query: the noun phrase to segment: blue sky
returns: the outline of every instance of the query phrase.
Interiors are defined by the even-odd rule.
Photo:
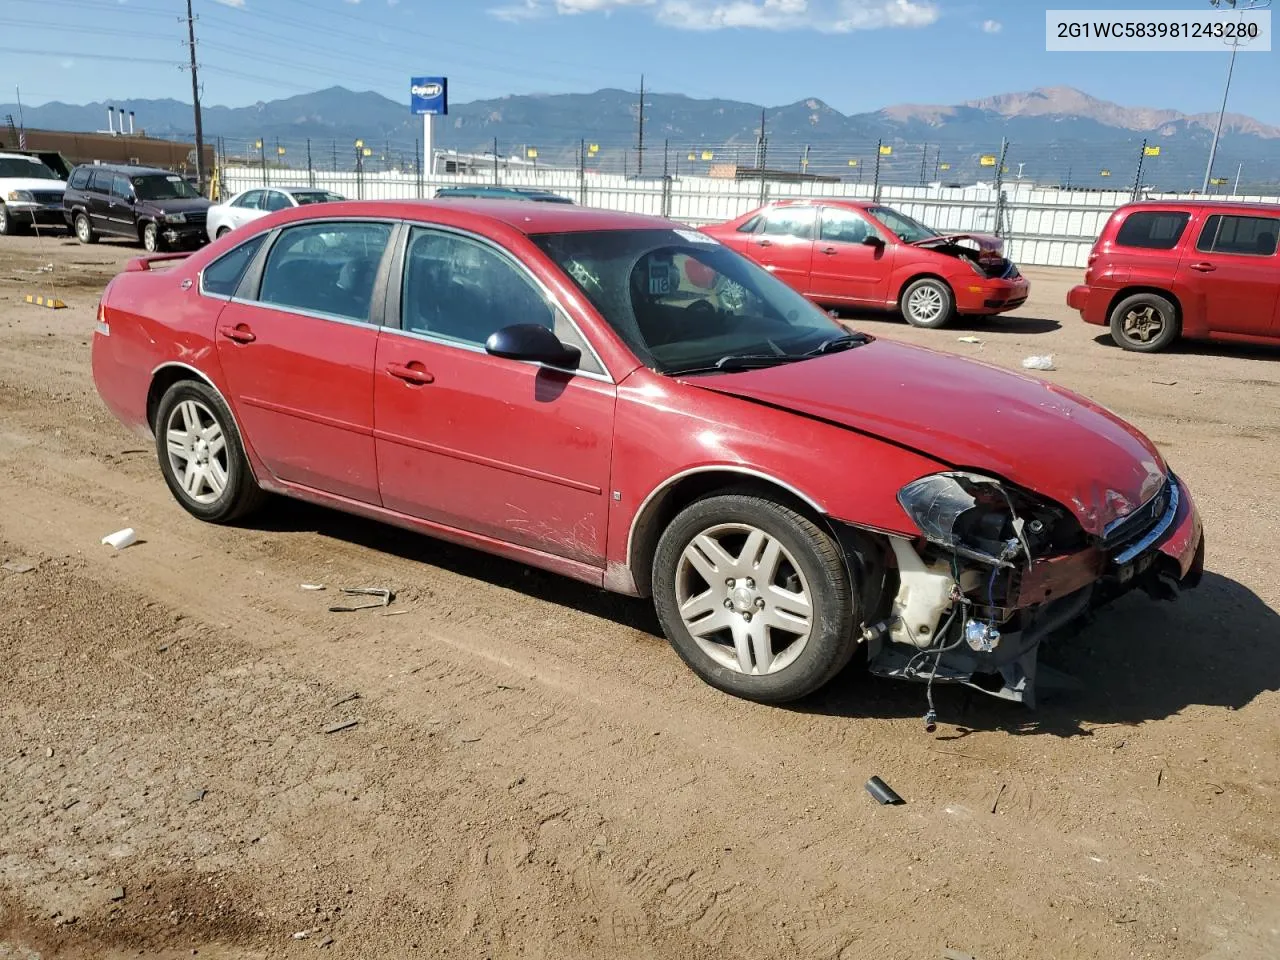
[[[337,84],[406,100],[411,74],[448,74],[452,100],[463,101],[514,93],[588,91],[604,87],[637,88],[642,71],[650,89],[779,105],[817,96],[846,114],[904,102],[944,104],[1042,86],[1067,85],[1128,105],[1178,109],[1190,113],[1218,110],[1228,54],[1049,54],[1044,51],[1045,8],[1123,7],[1127,9],[1209,9],[1209,0],[1124,0],[1120,3],[1016,0],[195,0],[204,96],[207,103],[241,106]],[[189,78],[177,65],[185,58],[182,0],[4,0],[0,7],[0,101],[10,101],[16,86],[27,104],[170,96],[189,101]],[[1280,126],[1280,52],[1244,54],[1238,61],[1230,109]]]

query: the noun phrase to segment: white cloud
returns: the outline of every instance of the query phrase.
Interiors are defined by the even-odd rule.
[[[246,0],[213,0],[222,5],[235,8],[244,8]]]
[[[936,0],[522,0],[488,11],[496,18],[514,22],[557,14],[567,15],[611,11],[627,7],[649,7],[658,21],[674,28],[690,30],[713,30],[731,28],[782,30],[812,30],[834,33],[885,28],[906,28],[927,26],[937,21],[940,12]]]
[[[999,34],[1003,29],[1003,25],[1000,21],[989,19],[983,22],[981,26],[984,33],[991,34]]]

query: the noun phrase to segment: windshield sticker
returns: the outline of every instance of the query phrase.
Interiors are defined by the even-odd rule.
[[[676,229],[672,232],[689,242],[716,245],[718,241],[711,237],[700,232],[680,229]]]
[[[181,182],[182,178],[176,175],[168,175],[165,179],[171,182]]]
[[[648,291],[650,295],[665,295],[671,292],[671,285],[670,272],[666,263],[650,263],[648,270]]]

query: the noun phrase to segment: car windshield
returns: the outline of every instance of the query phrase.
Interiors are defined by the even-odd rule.
[[[130,178],[137,197],[141,200],[192,199],[201,197],[199,192],[184,179],[176,174],[149,174]]]
[[[566,273],[645,365],[665,374],[724,371],[789,362],[810,356],[848,335],[846,330],[809,301],[757,265],[701,233],[681,229],[648,229],[539,234],[530,238]]]
[[[55,172],[38,160],[33,158],[0,157],[0,178],[23,178],[56,180],[60,179]]]
[[[345,198],[335,193],[324,191],[292,191],[291,195],[298,205],[304,205],[328,202],[336,202],[344,200]]]
[[[907,243],[917,242],[940,236],[938,232],[920,223],[907,215],[888,207],[875,206],[867,208],[869,213],[877,219],[902,240]]]

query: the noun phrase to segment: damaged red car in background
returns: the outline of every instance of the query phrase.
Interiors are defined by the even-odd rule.
[[[340,202],[273,213],[191,254],[136,259],[103,292],[92,350],[94,382],[108,409],[155,442],[161,474],[181,507],[202,520],[223,524],[249,516],[269,492],[294,497],[463,544],[617,592],[653,598],[664,632],[680,656],[707,683],[738,696],[772,704],[796,699],[823,687],[865,646],[872,672],[917,681],[959,683],[1032,704],[1038,647],[1046,637],[1121,593],[1138,588],[1163,599],[1199,582],[1205,557],[1201,523],[1190,493],[1146,436],[1103,408],[1062,387],[967,359],[850,332],[770,273],[702,233],[656,218],[559,205],[460,200],[420,202]]]
[[[983,317],[1011,311],[1025,303],[1030,285],[1015,265],[1003,255],[1004,240],[980,233],[941,233],[892,208],[877,203],[834,199],[784,200],[762,207],[726,223],[701,227],[702,231],[751,258],[806,297],[825,308],[898,309],[913,326],[932,328],[944,327],[958,316]]]

